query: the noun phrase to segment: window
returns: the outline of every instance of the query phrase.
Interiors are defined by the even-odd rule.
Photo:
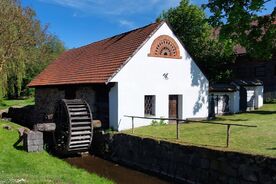
[[[150,51],[150,52],[148,55],[148,56],[153,57],[159,57],[168,58],[181,59],[179,48],[175,40],[169,36],[165,35],[160,35],[162,36],[157,37],[152,44]]]
[[[259,66],[255,67],[255,76],[257,77],[261,77],[265,76],[265,67],[263,66]]]
[[[146,95],[144,99],[144,111],[145,115],[155,115],[155,96],[153,95]]]

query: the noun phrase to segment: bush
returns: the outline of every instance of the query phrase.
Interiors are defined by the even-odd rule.
[[[157,121],[159,120],[152,120],[151,125],[154,126],[160,126],[168,124],[164,121],[166,120],[160,119],[162,120]]]
[[[0,100],[0,106],[5,107],[8,105],[1,99]]]
[[[264,103],[268,104],[272,104],[276,103],[276,99],[270,98],[265,98],[264,101]]]

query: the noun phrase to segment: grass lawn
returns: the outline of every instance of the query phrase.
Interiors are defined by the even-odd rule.
[[[197,123],[180,124],[180,139],[176,141],[176,125],[171,125],[148,126],[135,129],[135,135],[144,137],[148,137],[182,143],[183,144],[190,144],[210,147],[215,149],[219,149],[236,151],[271,156],[276,157],[276,104],[266,104],[260,109],[252,112],[218,117],[214,120],[210,121],[212,122],[244,124],[245,125],[257,125],[257,128],[253,128],[237,127],[231,126],[230,146],[226,149],[226,126]],[[131,134],[131,129],[124,132],[130,134]]]
[[[74,183],[78,184],[87,183],[99,184],[112,183],[112,182],[106,179],[100,177],[94,174],[90,174],[87,172],[81,169],[74,168],[64,161],[61,160],[50,155],[46,152],[36,153],[28,153],[24,151],[15,149],[12,145],[18,140],[18,134],[16,128],[20,127],[15,124],[8,122],[4,122],[0,120],[0,184],[9,183],[67,183]],[[10,125],[14,128],[10,131],[2,128],[3,125]]]
[[[4,99],[1,101],[0,102],[0,110],[6,109],[12,106],[20,106],[33,105],[34,103],[34,98],[32,97],[30,98],[19,100],[10,100]]]

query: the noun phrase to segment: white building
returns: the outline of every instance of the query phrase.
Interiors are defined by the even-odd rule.
[[[94,119],[99,119],[112,128],[118,130],[122,130],[131,128],[131,118],[125,117],[125,115],[146,117],[145,116],[155,117],[178,118],[182,119],[189,118],[208,118],[208,81],[204,75],[200,70],[180,41],[174,34],[166,22],[156,23],[94,43],[88,45],[80,48],[70,50],[66,52],[50,65],[28,85],[36,89],[36,103],[38,114],[50,114],[54,112],[53,104],[58,100],[64,98],[84,98],[89,104],[93,113]],[[135,120],[135,127],[145,126],[150,124],[152,120],[140,119]],[[45,103],[47,103],[48,108],[45,108]]]
[[[240,111],[249,111],[257,109],[263,106],[263,92],[264,88],[263,86],[263,82],[259,80],[238,80],[234,82],[235,84],[240,86]]]
[[[210,85],[209,90],[209,111],[210,113],[214,111],[214,114],[219,115],[228,114],[232,114],[240,112],[240,97],[239,86],[232,84],[216,83],[218,84],[214,84]]]

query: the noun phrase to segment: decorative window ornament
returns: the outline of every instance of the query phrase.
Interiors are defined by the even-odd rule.
[[[155,57],[159,57],[170,58],[179,59],[183,58],[180,55],[179,48],[177,44],[174,39],[169,36],[165,35],[160,35],[162,36],[157,37],[153,42],[151,46],[151,49],[149,54],[148,55],[148,56]]]

